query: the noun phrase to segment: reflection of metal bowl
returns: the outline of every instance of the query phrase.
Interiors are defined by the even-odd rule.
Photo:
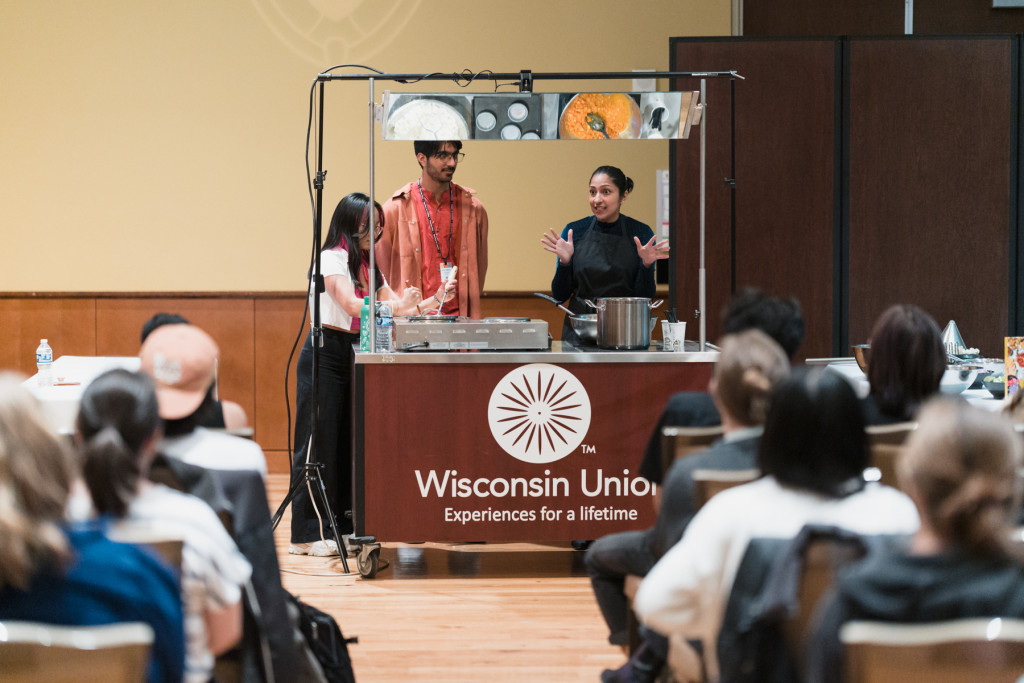
[[[642,123],[638,102],[626,93],[579,93],[571,98],[561,113],[559,120],[559,137],[565,139],[605,139],[603,134],[591,128],[586,122],[587,113],[596,113],[604,119],[609,139],[639,139]],[[624,114],[628,116],[628,122],[620,129],[619,125],[624,119]]]
[[[596,345],[597,337],[597,318],[596,314],[582,314],[570,317],[571,324],[574,332],[579,336],[582,341]]]
[[[580,314],[569,318],[574,332],[579,336],[582,341],[592,344],[597,344],[597,313],[592,314]],[[649,319],[649,334],[653,332],[658,321],[658,316],[651,316]]]

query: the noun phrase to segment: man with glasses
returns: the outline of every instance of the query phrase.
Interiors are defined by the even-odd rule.
[[[451,141],[415,141],[414,146],[416,158],[421,168],[421,177],[397,190],[383,206],[385,218],[384,231],[376,245],[375,256],[377,265],[395,292],[400,296],[405,287],[417,287],[423,292],[436,292],[452,275],[454,268],[455,288],[443,303],[440,313],[481,318],[480,298],[487,268],[487,239],[488,221],[486,211],[473,190],[453,183],[452,178],[459,162],[464,158],[461,141]]]

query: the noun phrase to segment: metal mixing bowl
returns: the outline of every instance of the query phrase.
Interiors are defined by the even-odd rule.
[[[580,338],[583,341],[590,344],[597,344],[597,313],[592,314],[583,314],[571,316],[569,318],[574,331]],[[658,316],[651,316],[649,320],[649,332],[653,333],[658,321]]]
[[[868,364],[870,357],[870,344],[860,344],[851,346],[853,353],[859,367],[866,376],[868,369]]]

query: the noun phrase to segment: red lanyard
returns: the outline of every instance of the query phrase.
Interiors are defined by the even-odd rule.
[[[437,237],[437,235],[422,188],[421,180],[419,178],[417,182],[421,199],[428,221],[435,246],[439,256],[446,266],[452,251],[452,244],[454,229],[454,207],[453,198],[454,192],[449,184],[450,214],[450,228],[448,248],[448,255],[442,254]],[[439,208],[439,217],[440,215],[440,206]]]

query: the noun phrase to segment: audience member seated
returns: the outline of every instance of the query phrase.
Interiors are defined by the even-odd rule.
[[[735,294],[723,312],[723,335],[734,334],[750,329],[758,329],[776,341],[791,360],[799,347],[804,337],[804,324],[799,303],[794,299],[785,300],[768,296],[751,287]],[[663,480],[662,428],[668,426],[697,427],[721,425],[721,419],[710,395],[705,392],[680,392],[671,396],[660,417],[651,435],[639,469],[639,475],[660,486]]]
[[[900,483],[914,501],[921,520],[920,528],[903,546],[873,554],[851,568],[837,583],[835,596],[822,608],[809,659],[810,681],[843,681],[842,649],[837,636],[842,623],[850,619],[906,623],[922,623],[972,617],[1003,617],[1024,618],[1024,566],[1020,546],[1011,540],[1012,524],[1021,499],[1017,471],[1022,462],[1022,441],[1005,418],[952,398],[940,397],[928,402],[919,414],[919,428],[912,433],[896,468]]]
[[[693,518],[679,542],[655,565],[642,582],[634,601],[634,611],[648,627],[664,635],[702,641],[708,677],[716,681],[718,672],[715,644],[733,580],[751,537],[793,538],[806,523],[831,525],[864,534],[909,533],[917,529],[918,520],[913,504],[902,492],[876,483],[866,483],[862,474],[868,462],[864,420],[857,397],[849,383],[839,375],[820,368],[800,369],[778,383],[770,395],[768,413],[757,455],[763,479],[716,494]]]
[[[202,413],[199,419],[199,426],[217,429],[240,430],[249,426],[247,415],[241,405],[233,401],[217,399],[216,377],[213,392],[213,400],[206,411]],[[188,320],[181,315],[169,313],[157,313],[144,323],[141,333],[140,344],[145,342],[149,335],[156,329],[164,325],[173,324],[190,324]]]
[[[253,571],[212,509],[200,499],[145,479],[160,435],[160,420],[153,382],[147,375],[114,369],[97,377],[83,392],[76,427],[76,438],[82,456],[84,476],[96,512],[114,518],[110,534],[116,538],[121,531],[183,540],[181,586],[185,620],[187,683],[205,683],[211,679],[215,657],[237,644],[242,632],[242,589]]]
[[[663,499],[654,526],[642,531],[629,531],[609,535],[595,541],[587,551],[585,562],[597,601],[610,631],[609,642],[621,646],[628,645],[627,618],[630,607],[623,588],[626,575],[645,576],[658,560],[679,540],[696,511],[695,488],[692,474],[696,469],[743,470],[757,468],[757,449],[767,410],[768,394],[775,383],[789,373],[789,362],[782,348],[760,330],[749,330],[723,338],[720,357],[709,385],[709,393],[722,417],[723,437],[708,449],[677,460],[668,471],[662,490]],[[654,638],[635,659],[633,667],[659,668],[668,651],[662,638]]]
[[[946,355],[938,326],[926,312],[914,305],[900,304],[886,309],[874,324],[870,339],[871,348],[867,373],[871,391],[863,401],[866,422],[870,425],[886,424],[913,421],[920,405],[939,391],[940,383],[946,368]]]
[[[200,467],[222,470],[243,469],[259,471],[265,478],[267,470],[266,461],[261,448],[253,441],[210,430],[199,425],[201,416],[208,411],[213,402],[212,390],[219,350],[213,338],[195,326],[180,324],[160,326],[148,336],[140,351],[141,371],[151,376],[155,382],[160,416],[164,421],[164,437],[156,447],[159,453]]]
[[[0,620],[21,620],[73,626],[103,625],[124,622],[146,622],[155,633],[147,680],[174,683],[182,680],[184,665],[184,643],[181,605],[177,581],[170,568],[156,556],[137,547],[110,541],[100,524],[71,524],[64,517],[72,485],[80,477],[74,456],[49,432],[38,404],[12,375],[0,376]]]

